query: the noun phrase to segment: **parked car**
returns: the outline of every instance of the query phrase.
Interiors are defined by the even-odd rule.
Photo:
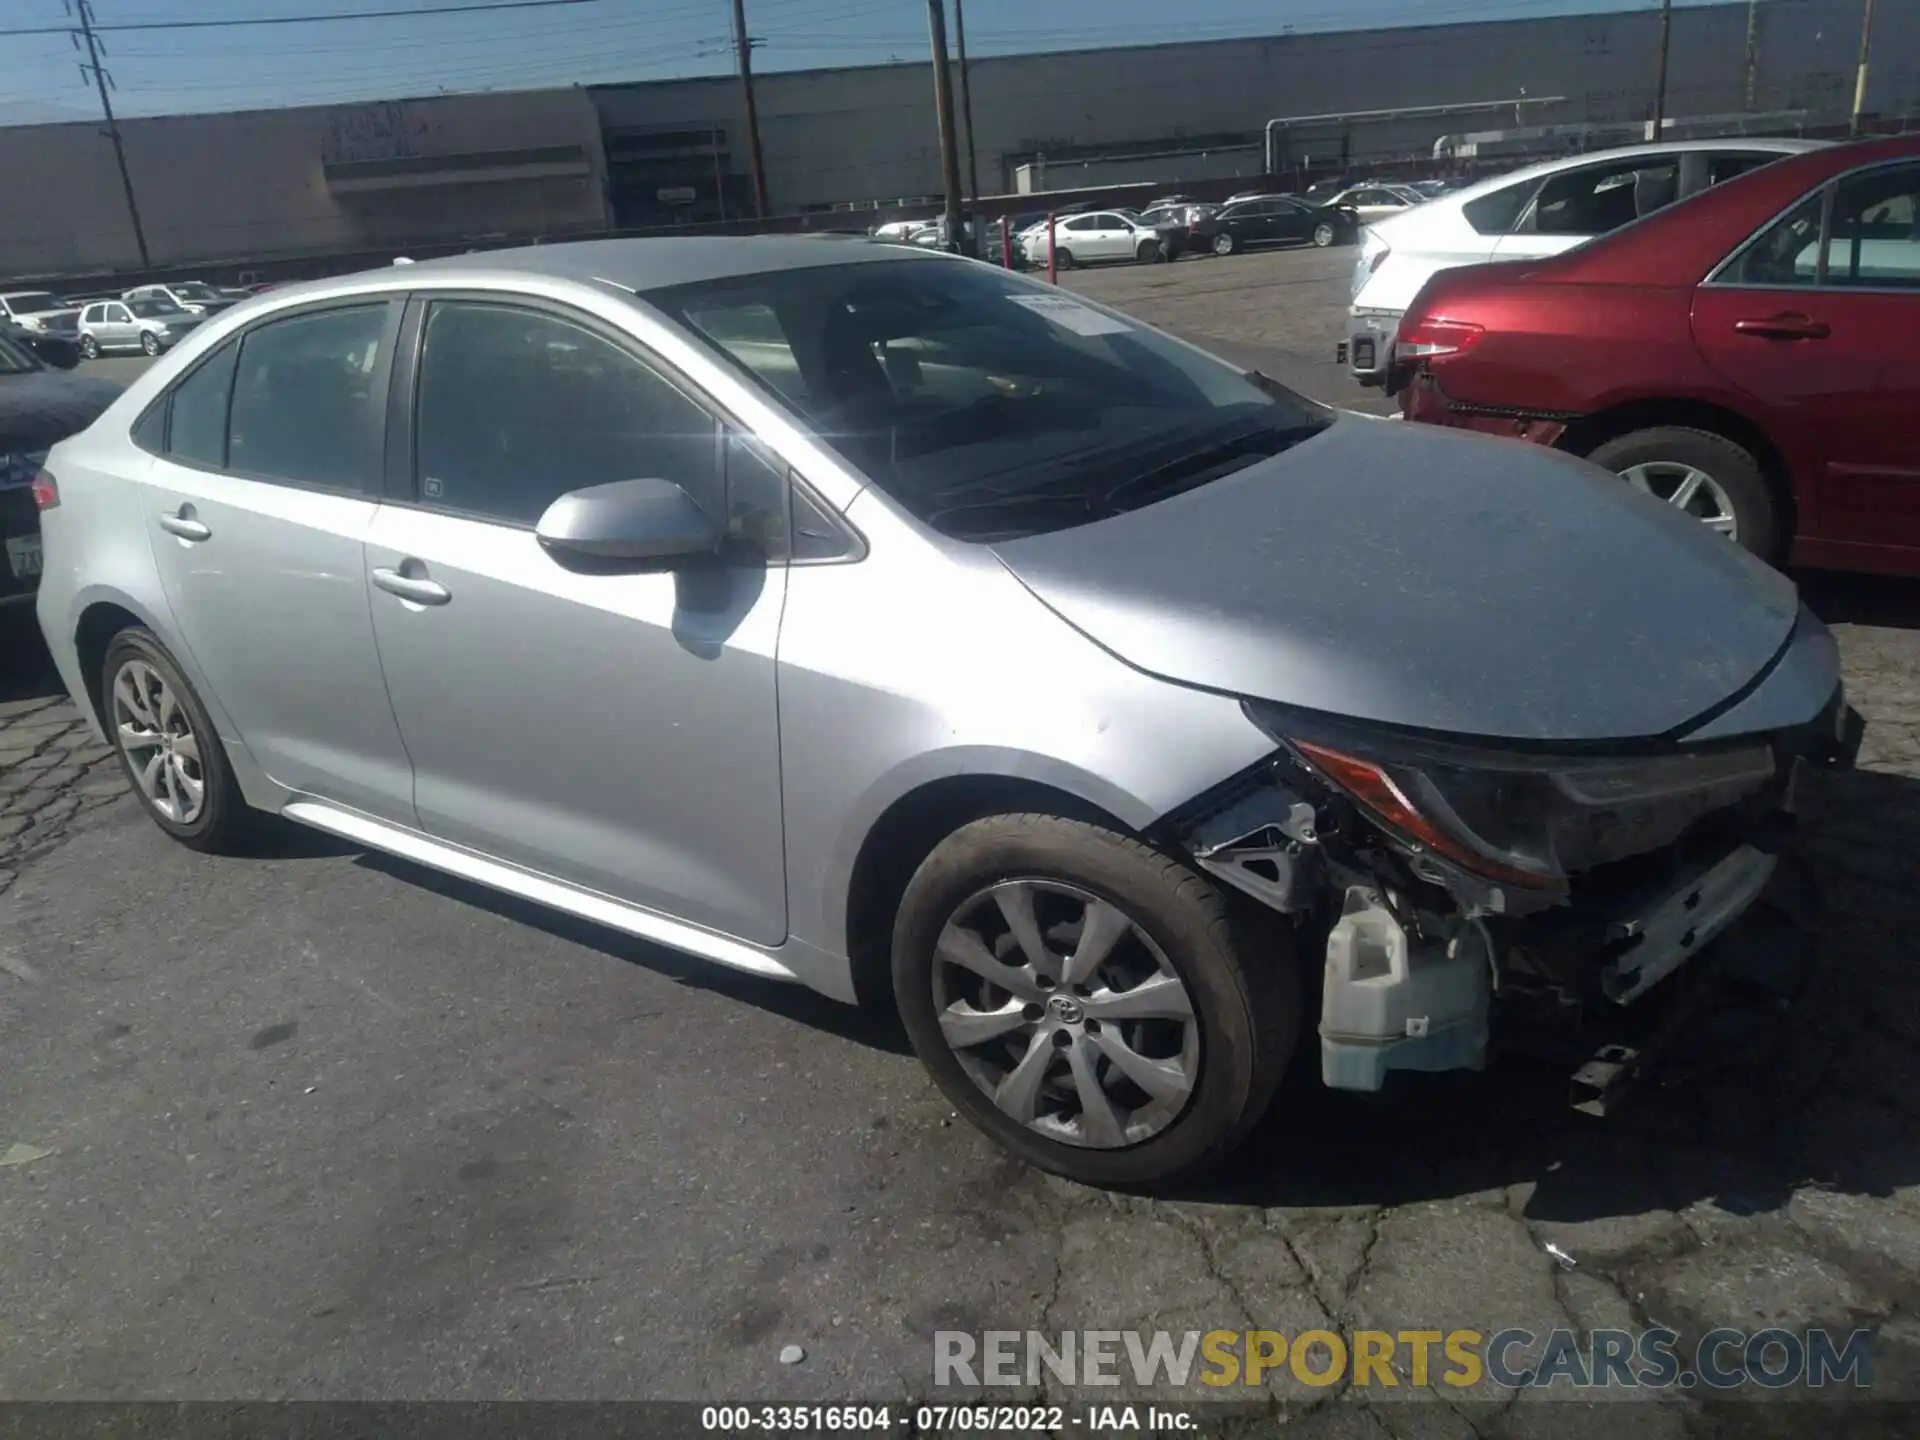
[[[0,325],[0,541],[4,546],[4,566],[0,568],[0,624],[11,620],[34,598],[43,568],[39,516],[34,488],[48,450],[59,441],[85,428],[120,394],[120,386],[96,378],[66,373],[70,365],[50,366],[17,337],[36,334]]]
[[[1053,253],[1056,269],[1070,269],[1077,265],[1116,261],[1151,262],[1168,258],[1167,243],[1159,229],[1114,209],[1058,217],[1053,227]],[[1048,265],[1048,228],[1043,220],[1041,226],[1022,235],[1022,244],[1028,265],[1043,268]]]
[[[1416,190],[1397,184],[1376,182],[1351,187],[1337,193],[1323,202],[1329,206],[1354,210],[1363,225],[1372,225],[1425,204],[1428,198]]]
[[[1358,232],[1360,220],[1355,210],[1333,206],[1315,206],[1300,198],[1270,197],[1226,205],[1214,213],[1197,217],[1189,226],[1188,248],[1225,256],[1254,246],[1283,243],[1308,243],[1321,247],[1352,243]]]
[[[124,293],[121,298],[129,302],[137,300],[154,300],[166,302],[191,313],[205,316],[216,314],[238,303],[203,282],[189,281],[137,287]]]
[[[70,312],[42,317],[43,323],[33,329],[0,319],[0,330],[18,346],[23,346],[45,365],[56,370],[74,369],[82,359],[77,330],[77,317]]]
[[[1514,435],[1583,455],[1760,555],[1800,564],[1920,575],[1920,367],[1911,339],[1920,335],[1920,136],[1819,150],[1778,161],[1553,260],[1450,271],[1430,281],[1402,321],[1393,383],[1408,419]]]
[[[27,330],[65,327],[74,310],[51,291],[19,291],[0,293],[0,322],[9,323]]]
[[[1375,223],[1365,232],[1353,275],[1347,335],[1335,352],[1361,385],[1379,386],[1391,362],[1391,341],[1404,311],[1427,278],[1448,267],[1482,262],[1541,258],[1563,252],[1673,202],[1771,161],[1817,148],[1824,142],[1785,138],[1740,138],[1671,142],[1563,157],[1479,182],[1396,218]]]
[[[206,318],[161,299],[145,298],[125,302],[108,300],[88,304],[80,313],[78,325],[80,351],[87,360],[118,351],[157,355],[180,341]]]
[[[37,612],[63,680],[163,832],[198,850],[239,844],[256,809],[767,978],[891,1004],[950,1103],[1020,1157],[1090,1183],[1145,1183],[1196,1169],[1227,1152],[1263,1112],[1296,1045],[1318,1043],[1326,1083],[1375,1090],[1390,1071],[1482,1065],[1496,1024],[1533,1031],[1615,1014],[1706,953],[1774,867],[1778,813],[1803,762],[1846,764],[1859,741],[1831,638],[1782,578],[1686,519],[1551,451],[1357,416],[1314,403],[1079,296],[951,256],[786,236],[563,243],[339,277],[216,319],[149,369],[91,429],[53,449],[39,490],[47,561]],[[1301,1015],[1308,973],[1324,996],[1318,1021]]]

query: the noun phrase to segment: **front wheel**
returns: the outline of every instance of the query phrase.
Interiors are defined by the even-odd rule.
[[[1762,558],[1772,558],[1781,539],[1772,495],[1759,462],[1746,448],[1717,433],[1676,426],[1659,426],[1632,432],[1599,445],[1586,458],[1613,472],[1638,489],[1664,501]]]
[[[1223,1158],[1265,1111],[1292,1051],[1299,1026],[1299,980],[1283,931],[1257,937],[1235,925],[1221,892],[1187,866],[1127,835],[1047,814],[993,816],[962,827],[937,847],[910,881],[896,919],[892,956],[896,998],[914,1047],[941,1091],[973,1123],[1028,1163],[1087,1184],[1141,1185],[1199,1172]]]
[[[160,353],[161,345],[158,337],[150,331],[142,333],[141,342],[141,350],[148,356],[155,356]]]
[[[1164,257],[1164,249],[1158,241],[1144,241],[1138,247],[1136,253],[1137,262],[1146,264],[1159,263]]]
[[[1235,238],[1231,233],[1223,231],[1213,237],[1211,244],[1212,252],[1217,256],[1225,257],[1233,254],[1236,248]]]
[[[1321,248],[1330,247],[1336,243],[1338,236],[1336,229],[1331,223],[1323,221],[1317,224],[1312,234],[1312,241],[1315,246]]]

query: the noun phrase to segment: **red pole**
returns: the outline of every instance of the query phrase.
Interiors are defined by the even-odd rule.
[[[1012,270],[1012,259],[1010,221],[1003,216],[1000,223],[1003,257],[1003,267]]]
[[[1051,285],[1057,283],[1057,272],[1055,256],[1055,216],[1050,212],[1047,217],[1047,248],[1048,280]]]

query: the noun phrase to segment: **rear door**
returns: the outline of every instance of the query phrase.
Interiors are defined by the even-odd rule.
[[[170,389],[158,455],[141,486],[154,559],[184,642],[258,764],[282,786],[396,822],[413,825],[411,769],[381,675],[365,590],[363,540],[378,504],[387,379],[401,310],[398,301],[356,299],[271,318],[207,355]]]
[[[1800,535],[1847,546],[1920,548],[1920,363],[1920,197],[1920,162],[1906,161],[1866,167],[1794,205],[1696,292],[1693,314],[1694,340],[1714,368],[1770,410],[1774,437],[1801,480]]]

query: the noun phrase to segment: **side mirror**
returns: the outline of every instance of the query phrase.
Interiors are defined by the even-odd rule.
[[[680,485],[661,479],[636,479],[591,486],[563,494],[548,507],[536,525],[536,539],[553,556],[598,565],[647,569],[669,569],[676,562],[716,554],[723,538],[721,528]]]

